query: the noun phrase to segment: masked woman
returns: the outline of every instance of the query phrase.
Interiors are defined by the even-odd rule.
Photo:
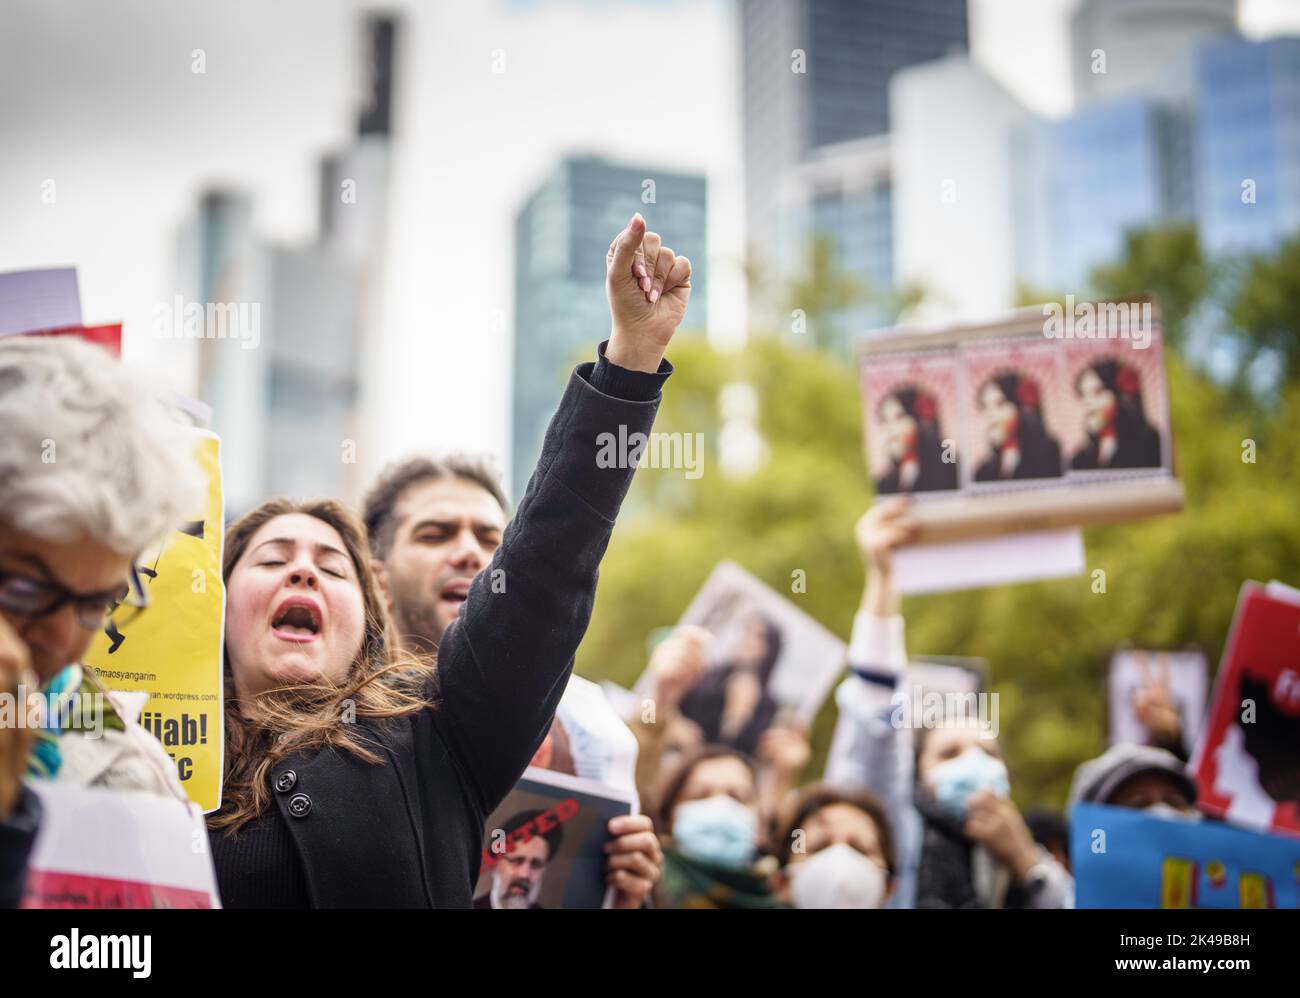
[[[869,574],[861,609],[855,618],[848,656],[852,673],[837,690],[838,719],[824,777],[829,784],[869,790],[886,803],[897,841],[898,887],[889,904],[900,907],[1071,907],[1074,885],[1067,871],[1036,843],[1009,795],[1009,776],[995,737],[968,718],[945,717],[932,728],[902,714],[911,698],[909,690],[899,690],[907,661],[898,596],[891,582],[891,551],[915,536],[916,524],[903,497],[876,504],[858,523],[857,540]]]
[[[600,437],[649,433],[669,367],[662,356],[690,297],[689,262],[672,254],[637,215],[609,248],[607,287],[614,329],[597,362],[577,367],[550,423],[537,468],[488,568],[475,578],[456,620],[446,629],[437,652],[436,673],[399,655],[359,519],[335,502],[271,500],[246,516],[229,531],[224,568],[227,584],[226,660],[229,697],[224,804],[208,825],[222,901],[229,907],[470,907],[489,815],[512,788],[548,732],[591,612],[598,570],[635,463],[597,461]]]
[[[1039,387],[1036,381],[1020,372],[1005,371],[988,378],[977,391],[977,406],[984,425],[989,455],[977,468],[974,480],[982,482],[1060,477],[1062,473],[1061,449],[1059,443],[1048,433],[1043,420]]]
[[[1075,392],[1084,410],[1087,441],[1071,458],[1071,468],[1078,470],[1160,467],[1162,463],[1162,444],[1159,432],[1148,422],[1144,409],[1140,375],[1134,367],[1113,357],[1094,362],[1082,369],[1074,379]]]
[[[703,746],[685,756],[665,774],[657,795],[659,803],[656,823],[664,845],[664,877],[657,891],[657,908],[769,909],[784,907],[776,892],[776,860],[764,851],[758,773],[754,760],[725,746]]]
[[[886,441],[891,466],[875,483],[878,494],[907,493],[956,489],[958,482],[957,460],[946,461],[942,433],[938,419],[938,410],[934,397],[923,389],[911,384],[894,389],[877,404],[877,421]]]

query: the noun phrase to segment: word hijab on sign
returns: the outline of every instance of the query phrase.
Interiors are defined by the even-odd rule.
[[[151,935],[91,935],[81,936],[78,929],[72,928],[69,936],[57,935],[51,938],[50,966],[55,969],[131,969],[133,978],[148,978],[151,972]]]

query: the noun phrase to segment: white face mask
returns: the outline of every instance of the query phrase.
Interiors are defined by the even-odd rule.
[[[844,842],[828,847],[787,868],[791,881],[791,894],[795,907],[801,909],[872,909],[880,907],[883,902],[887,885],[886,871],[878,864]]]

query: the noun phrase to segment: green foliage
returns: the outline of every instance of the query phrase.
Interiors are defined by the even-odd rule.
[[[1118,265],[1095,268],[1090,281],[1101,298],[1122,298],[1153,293],[1160,301],[1166,339],[1174,347],[1182,346],[1185,330],[1184,325],[1191,312],[1210,290],[1212,277],[1210,268],[1202,253],[1196,229],[1191,225],[1165,228],[1132,230],[1126,234],[1124,253]]]
[[[1074,767],[1104,749],[1106,720],[1103,684],[1108,657],[1117,646],[1201,647],[1216,666],[1243,579],[1300,581],[1300,526],[1296,511],[1300,453],[1294,443],[1300,397],[1296,374],[1267,409],[1251,404],[1188,367],[1174,349],[1166,352],[1178,472],[1188,494],[1182,514],[1085,532],[1088,574],[1072,579],[913,598],[904,602],[909,648],[913,653],[976,655],[990,660],[992,688],[1000,692],[1000,729],[1019,802],[1062,805]],[[763,340],[737,353],[720,353],[697,341],[672,348],[677,371],[666,391],[656,430],[703,433],[708,449],[703,477],[688,482],[681,471],[642,469],[603,565],[595,615],[578,657],[582,674],[631,685],[646,665],[646,637],[653,628],[675,622],[718,559],[734,559],[779,592],[791,593],[791,572],[804,569],[808,591],[789,598],[846,641],[864,578],[852,538],[853,524],[872,498],[863,460],[860,398],[854,366],[840,359]],[[760,429],[771,451],[767,464],[749,479],[731,480],[717,466],[718,392],[732,381],[749,381],[760,396]],[[1139,242],[1177,269],[1172,278],[1150,270],[1148,287],[1169,295],[1165,314],[1174,322],[1189,314],[1200,279],[1186,259],[1187,240]],[[835,715],[829,701],[813,730],[814,761],[807,775],[820,773]],[[1257,306],[1275,325],[1293,322],[1277,303]],[[1115,271],[1113,290],[1126,295],[1142,285]],[[1093,569],[1106,572],[1106,593],[1092,592]],[[1255,441],[1255,463],[1242,461],[1247,439]],[[1169,291],[1186,287],[1188,301]]]
[[[1284,244],[1276,254],[1250,257],[1242,265],[1243,272],[1228,303],[1228,316],[1232,326],[1241,332],[1245,347],[1242,366],[1247,369],[1260,355],[1271,354],[1280,362],[1282,381],[1293,384],[1300,380],[1300,235]]]

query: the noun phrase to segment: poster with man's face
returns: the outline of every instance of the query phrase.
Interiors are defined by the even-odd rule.
[[[605,844],[609,839],[607,824],[612,817],[634,813],[632,794],[563,773],[529,767],[514,789],[487,820],[479,875],[474,892],[473,908],[539,909],[550,908],[607,908],[611,895],[605,884]]]

